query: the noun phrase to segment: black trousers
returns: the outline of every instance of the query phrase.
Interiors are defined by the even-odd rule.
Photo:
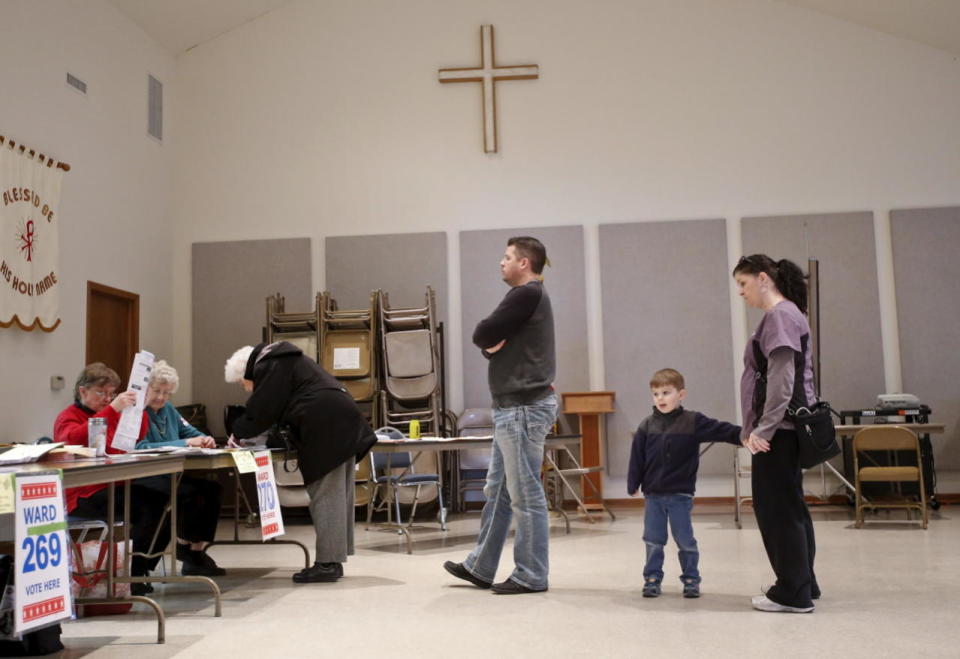
[[[777,578],[776,584],[768,590],[767,597],[777,603],[801,608],[813,606],[812,597],[820,595],[813,568],[816,549],[813,525],[803,494],[802,473],[798,457],[798,438],[794,431],[780,429],[770,441],[771,451],[752,455],[752,493],[754,510],[766,552]]]
[[[177,491],[177,513],[178,525],[177,536],[189,542],[212,542],[215,536],[221,508],[221,487],[218,482],[205,479],[182,476]],[[134,483],[160,493],[169,501],[171,480],[168,475],[138,479]]]
[[[131,483],[130,518],[129,536],[132,541],[133,551],[144,553],[150,551],[151,542],[163,516],[169,497],[161,492],[140,485],[135,481]],[[106,520],[108,505],[108,488],[105,488],[88,497],[78,499],[78,505],[69,515],[73,517]],[[150,559],[140,556],[133,556],[131,562],[131,575],[136,576],[144,576],[157,565],[160,556]],[[124,495],[123,483],[118,482],[115,487],[115,512],[117,520],[122,520]],[[158,551],[166,547],[169,542],[169,518],[167,518],[157,537],[154,551]]]

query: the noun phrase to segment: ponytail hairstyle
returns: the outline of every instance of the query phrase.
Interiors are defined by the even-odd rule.
[[[749,256],[741,257],[733,271],[734,276],[739,273],[748,274],[756,276],[762,272],[768,276],[782,295],[796,305],[802,313],[807,314],[807,288],[806,277],[798,265],[787,259],[775,261],[765,254],[756,254]]]

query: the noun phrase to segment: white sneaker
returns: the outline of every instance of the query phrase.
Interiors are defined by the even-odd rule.
[[[771,600],[764,595],[752,596],[752,605],[754,609],[766,612],[804,613],[809,613],[814,611],[814,607],[793,607],[777,603]]]

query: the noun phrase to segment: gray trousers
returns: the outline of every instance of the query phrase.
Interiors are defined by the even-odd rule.
[[[354,554],[354,524],[355,462],[352,457],[347,461],[322,478],[307,485],[307,489],[310,499],[309,508],[316,535],[316,548],[315,561],[319,563],[344,563],[349,555]]]

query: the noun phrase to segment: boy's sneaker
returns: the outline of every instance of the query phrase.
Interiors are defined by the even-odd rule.
[[[683,598],[700,598],[700,593],[699,584],[694,581],[685,581],[683,584]]]
[[[661,593],[661,586],[660,582],[654,579],[647,579],[643,585],[642,596],[646,598],[653,598],[658,597]]]
[[[752,604],[753,608],[760,611],[769,612],[800,613],[809,613],[814,611],[814,607],[794,607],[780,604],[771,600],[765,595],[759,595],[752,598]]]

